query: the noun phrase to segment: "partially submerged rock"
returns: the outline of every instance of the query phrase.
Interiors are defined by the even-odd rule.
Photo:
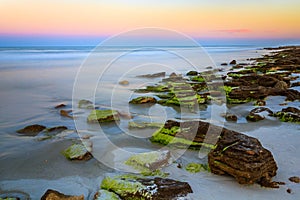
[[[90,152],[86,149],[84,145],[80,144],[73,144],[62,152],[62,153],[67,159],[74,160],[88,160],[92,158],[92,156]]]
[[[300,177],[294,176],[292,177],[291,177],[288,179],[292,182],[296,183],[300,183]]]
[[[235,115],[230,113],[226,113],[225,116],[226,121],[231,121],[236,122],[238,119],[239,118]]]
[[[55,106],[55,109],[63,108],[67,106],[66,105],[62,103],[63,104],[59,104]]]
[[[227,174],[233,176],[241,184],[249,184],[258,183],[264,186],[273,187],[277,187],[276,183],[271,182],[271,178],[276,175],[277,167],[276,163],[270,151],[264,148],[258,140],[243,134],[204,122],[200,121],[190,121],[180,122],[169,120],[165,123],[164,127],[154,133],[151,139],[151,141],[160,143],[166,145],[175,145],[178,147],[197,149],[205,147],[211,150],[208,156],[208,162],[212,173],[219,174]]]
[[[129,102],[129,103],[134,104],[144,104],[149,103],[153,104],[157,102],[157,100],[153,97],[146,96],[143,96],[135,98],[130,101]]]
[[[265,119],[265,116],[260,113],[264,112],[268,112],[268,115],[271,116],[273,115],[273,110],[272,112],[269,108],[263,107],[257,107],[250,111],[249,115],[247,115],[246,119],[249,121],[255,122]]]
[[[121,85],[125,85],[123,86],[129,85],[129,81],[125,80],[121,80],[123,81],[119,81],[120,86]]]
[[[119,121],[120,119],[118,112],[115,110],[92,110],[87,119],[88,124],[89,123],[106,122]]]
[[[133,168],[138,170],[142,172],[154,171],[159,169],[170,164],[171,159],[171,155],[169,151],[167,150],[163,151],[157,151],[142,153],[137,154],[132,156],[127,160],[125,161],[125,165],[126,164],[133,167]]]
[[[61,116],[66,117],[72,119],[73,119],[73,115],[72,117],[69,113],[73,112],[71,111],[73,110],[60,110],[60,114]]]
[[[286,122],[291,122],[300,123],[300,110],[294,107],[286,107],[288,108],[284,108],[280,111],[275,113],[274,116],[279,118],[281,121]]]
[[[41,198],[41,200],[84,200],[84,195],[77,196],[65,195],[57,191],[50,189],[49,188]]]
[[[121,200],[117,194],[113,192],[111,192],[107,190],[100,189],[94,196],[94,200]]]
[[[34,124],[35,125],[30,125],[25,127],[25,128],[18,130],[17,129],[17,133],[19,133],[23,135],[30,136],[35,136],[45,129],[46,129],[46,127],[42,125]]]
[[[136,77],[150,78],[165,77],[166,73],[167,72],[157,72],[159,73],[150,74],[140,75]]]
[[[94,109],[94,105],[93,102],[92,102],[88,100],[82,99],[84,100],[80,100],[78,103],[78,108],[89,109]]]
[[[236,65],[237,64],[236,60],[233,60],[228,64],[232,65]]]
[[[131,175],[122,175],[124,176],[108,177],[104,178],[101,184],[101,188],[115,193],[122,199],[133,199],[156,200],[171,200],[177,198],[184,197],[188,194],[193,192],[189,184],[185,182],[176,181],[171,179],[161,178],[157,177],[153,178],[147,178]]]
[[[210,171],[208,164],[192,163],[188,163],[185,167],[186,170],[191,173],[197,173],[201,171]]]
[[[164,125],[162,123],[150,122],[137,122],[131,121],[129,122],[128,123],[128,128],[133,129],[137,129],[152,128],[160,128]]]

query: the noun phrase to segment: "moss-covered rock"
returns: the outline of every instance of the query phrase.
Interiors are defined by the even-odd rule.
[[[92,156],[90,152],[86,149],[84,145],[80,144],[73,144],[62,152],[62,153],[67,159],[74,160],[88,160],[92,158]]]
[[[87,119],[88,124],[89,123],[106,122],[118,121],[120,120],[119,113],[115,110],[92,110]]]
[[[300,123],[300,110],[294,107],[289,107],[285,108],[280,111],[275,113],[274,116],[279,118],[281,121],[285,122],[289,122]]]
[[[186,170],[191,173],[197,173],[201,171],[210,171],[208,164],[192,163],[188,163],[185,167]]]
[[[95,194],[94,199],[95,200],[121,200],[117,194],[109,191],[107,190],[101,189]]]
[[[164,125],[162,123],[150,122],[137,122],[131,121],[129,122],[128,123],[128,128],[133,129],[137,129],[152,128],[160,128]]]
[[[165,150],[167,151],[156,151],[144,153],[140,153],[132,156],[127,160],[125,161],[125,165],[126,164],[133,167],[133,168],[142,172],[151,172],[159,169],[169,164],[171,159],[171,155],[169,151]]]
[[[129,103],[134,104],[144,104],[148,103],[153,104],[157,102],[157,100],[153,97],[146,96],[143,96],[135,98],[130,101],[129,102]]]
[[[88,100],[82,99],[84,100],[80,100],[78,103],[78,108],[89,109],[94,109],[95,107],[93,103],[94,102],[92,102]]]
[[[141,200],[139,199],[148,200],[158,200],[162,199],[167,200],[172,200],[172,199],[186,196],[188,193],[192,193],[192,190],[188,183],[184,182],[181,182],[170,179],[161,178],[157,177],[152,179],[150,178],[146,178],[138,176],[130,175],[122,175],[124,176],[108,177],[104,178],[101,184],[101,188],[116,193],[121,199],[132,200]]]
[[[41,198],[41,200],[60,200],[58,199],[65,200],[84,200],[84,195],[76,196],[66,195],[54,190],[48,189],[45,193]]]

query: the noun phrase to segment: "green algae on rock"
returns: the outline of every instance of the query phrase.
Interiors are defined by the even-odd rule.
[[[149,103],[153,104],[157,102],[157,101],[154,97],[144,96],[140,96],[142,97],[138,97],[133,99],[129,101],[129,103],[134,104],[144,104]]]
[[[169,151],[165,150],[166,151],[157,151],[142,153],[137,154],[132,156],[127,160],[125,161],[125,165],[126,164],[133,167],[133,168],[138,170],[142,172],[149,172],[154,171],[168,165],[169,164],[171,159],[171,155]]]
[[[113,192],[108,191],[108,190],[101,189],[95,194],[94,199],[95,200],[121,200],[117,194]]]
[[[150,122],[137,122],[131,121],[129,122],[128,123],[128,128],[133,129],[137,129],[152,128],[160,128],[164,125],[162,123]]]
[[[87,119],[88,124],[89,123],[106,122],[118,121],[120,120],[119,113],[115,110],[92,110],[89,115]]]
[[[78,108],[89,109],[94,109],[94,105],[93,102],[92,102],[88,100],[82,99],[84,100],[80,100],[78,103]]]
[[[300,110],[294,107],[286,107],[288,108],[284,108],[280,111],[275,113],[274,116],[279,118],[281,121],[285,122],[289,122],[300,123]]]
[[[192,163],[188,163],[185,167],[186,170],[191,173],[197,173],[201,171],[210,171],[208,164]]]
[[[152,178],[147,178],[139,176],[131,175],[122,175],[120,176],[112,177],[108,177],[104,178],[101,184],[101,188],[115,193],[122,199],[131,200],[138,200],[142,199],[147,200],[157,200],[161,199],[168,200],[172,200],[172,199],[186,196],[189,193],[193,192],[191,188],[188,183],[184,182],[177,181],[170,179],[162,178],[158,177]]]
[[[74,160],[88,160],[92,158],[92,156],[90,152],[86,149],[84,145],[80,144],[73,144],[62,152],[62,153],[67,159]]]

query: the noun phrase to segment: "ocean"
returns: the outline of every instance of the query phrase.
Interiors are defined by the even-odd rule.
[[[79,99],[86,99],[92,101],[101,108],[107,108],[111,107],[125,113],[132,113],[137,119],[155,122],[163,122],[167,119],[172,118],[202,119],[254,136],[260,139],[264,145],[273,152],[279,166],[277,179],[281,180],[289,176],[300,174],[300,159],[298,155],[300,142],[299,125],[287,124],[271,119],[267,119],[254,125],[242,120],[235,124],[224,122],[221,114],[229,110],[241,115],[249,111],[252,105],[236,106],[217,105],[204,108],[195,113],[182,113],[175,109],[158,105],[153,106],[149,109],[129,106],[128,102],[131,98],[141,95],[134,92],[134,89],[158,82],[161,78],[148,79],[136,77],[140,75],[161,72],[183,74],[191,70],[205,71],[211,67],[221,74],[230,70],[231,65],[221,66],[222,62],[228,63],[234,59],[239,63],[246,63],[253,62],[248,58],[256,58],[267,53],[264,45],[207,45],[202,48],[185,46],[143,47],[104,47],[96,48],[92,46],[8,47],[0,47],[0,89],[1,93],[0,106],[0,191],[15,190],[30,193],[32,199],[37,199],[49,188],[56,188],[74,194],[85,194],[91,200],[94,190],[99,187],[100,181],[106,173],[118,173],[124,169],[119,167],[113,162],[119,163],[118,151],[106,147],[102,140],[104,136],[115,145],[129,152],[142,152],[157,149],[157,145],[151,144],[148,140],[152,133],[131,131],[126,127],[129,119],[123,120],[118,124],[110,124],[99,127],[87,124],[85,120],[89,112],[76,109]],[[240,199],[263,199],[267,198],[280,199],[296,199],[300,197],[300,188],[296,186],[291,186],[297,193],[286,197],[285,188],[273,191],[260,188],[256,186],[247,187],[238,185],[233,179],[207,174],[199,175],[199,179],[184,173],[173,177],[187,181],[191,180],[195,195],[190,199],[198,199],[197,195],[202,195],[201,199]],[[76,131],[80,134],[89,134],[94,136],[93,145],[98,160],[71,163],[61,155],[61,151],[78,138],[73,135]],[[72,135],[67,137],[40,141],[33,137],[21,136],[16,133],[17,130],[32,124],[41,124],[47,127],[65,126],[70,130],[67,134]],[[65,109],[73,110],[73,114],[78,117],[74,120],[60,116],[58,110],[53,107],[62,103],[67,105]],[[285,98],[268,98],[271,107],[281,103]],[[186,156],[182,160],[190,161],[198,158],[191,156],[188,151]],[[123,80],[129,81],[129,86],[122,86],[117,83]],[[102,158],[107,161],[101,162]]]

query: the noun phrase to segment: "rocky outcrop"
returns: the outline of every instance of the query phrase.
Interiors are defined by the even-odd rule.
[[[62,153],[67,159],[72,160],[90,160],[92,157],[91,153],[89,152],[83,144],[73,144],[62,152]]]
[[[181,122],[169,120],[165,123],[164,127],[154,133],[151,139],[153,142],[157,142],[166,145],[175,145],[178,147],[198,149],[202,147],[209,148],[210,152],[208,156],[208,161],[211,172],[217,174],[221,175],[225,174],[233,176],[241,184],[249,184],[258,183],[264,186],[272,187],[276,187],[276,183],[271,182],[271,178],[276,175],[277,167],[276,163],[271,152],[264,148],[258,140],[252,137],[230,130],[210,124],[206,122],[198,121],[189,121]]]
[[[286,122],[293,122],[300,123],[300,110],[294,107],[286,107],[288,108],[284,108],[280,111],[275,113],[274,116],[279,118],[281,121]]]
[[[165,77],[166,73],[167,72],[158,72],[160,73],[148,74],[136,76],[139,77],[148,78],[152,78]]]
[[[121,175],[123,176],[109,177],[104,178],[101,184],[101,188],[105,190],[113,192],[118,195],[120,199],[133,199],[156,200],[172,200],[177,198],[184,197],[188,194],[193,192],[189,184],[185,182],[182,182],[170,179],[163,178],[157,177],[153,178],[149,178],[141,177],[133,175]]]
[[[154,104],[158,101],[153,97],[146,96],[143,96],[135,98],[130,101],[129,102],[129,103],[134,104],[145,104],[147,103]]]

